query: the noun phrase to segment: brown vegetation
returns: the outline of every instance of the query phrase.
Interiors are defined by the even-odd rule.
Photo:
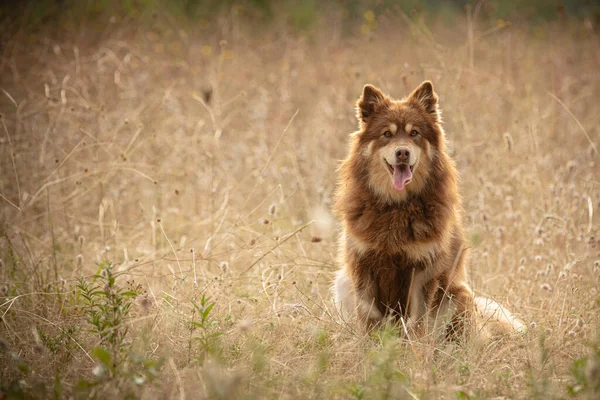
[[[383,398],[408,396],[423,398],[554,398],[572,393],[592,398],[598,387],[599,306],[600,260],[599,114],[596,100],[600,95],[598,37],[591,26],[565,20],[535,27],[458,20],[450,27],[429,25],[396,12],[369,19],[368,29],[345,32],[333,15],[303,34],[289,31],[282,20],[259,30],[240,22],[234,11],[203,28],[186,27],[160,15],[147,27],[113,19],[105,25],[76,23],[69,35],[55,30],[21,31],[3,38],[0,65],[0,389],[6,393],[21,390],[44,399],[56,390],[99,397],[137,395],[188,398]],[[406,341],[386,328],[369,337],[343,324],[332,308],[329,289],[336,269],[337,224],[330,212],[337,165],[346,152],[348,135],[356,126],[354,102],[367,81],[401,96],[426,79],[432,80],[440,97],[450,152],[461,175],[466,237],[471,242],[470,283],[476,293],[488,294],[523,318],[531,327],[525,336],[480,347],[446,345],[434,351],[424,342]]]

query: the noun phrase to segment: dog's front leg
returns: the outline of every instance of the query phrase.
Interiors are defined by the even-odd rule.
[[[357,303],[356,310],[358,318],[368,332],[369,331],[378,326],[383,319],[383,315],[376,303],[375,297],[370,292],[370,290],[356,290]]]
[[[353,314],[357,317],[361,324],[369,331],[379,324],[383,316],[376,304],[373,292],[373,285],[369,284],[363,287],[357,287],[344,268],[338,272],[332,289],[336,306],[343,317],[349,316]]]
[[[411,284],[409,290],[408,302],[407,306],[408,316],[407,328],[410,334],[414,335],[416,338],[420,338],[424,336],[426,332],[425,327],[425,317],[427,310],[427,305],[425,289],[423,279],[423,272],[417,272],[414,268],[411,275]]]

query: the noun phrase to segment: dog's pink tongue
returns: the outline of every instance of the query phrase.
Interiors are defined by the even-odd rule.
[[[406,184],[410,182],[412,178],[412,173],[408,164],[403,164],[401,165],[395,165],[393,175],[393,185],[395,189],[400,191],[404,190]]]

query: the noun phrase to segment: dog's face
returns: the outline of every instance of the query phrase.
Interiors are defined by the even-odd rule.
[[[407,97],[401,100],[394,100],[386,96],[378,89],[369,85],[364,87],[362,95],[357,104],[357,109],[361,128],[358,134],[359,153],[363,157],[368,173],[369,186],[377,194],[389,200],[402,200],[409,191],[419,191],[429,174],[432,159],[443,143],[442,131],[439,125],[439,113],[437,105],[437,97],[430,82],[425,81]]]

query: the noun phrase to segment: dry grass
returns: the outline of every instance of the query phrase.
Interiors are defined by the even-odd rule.
[[[559,398],[573,391],[590,399],[599,380],[597,358],[577,362],[599,344],[600,195],[598,158],[600,114],[595,100],[600,96],[598,35],[575,21],[534,28],[457,21],[454,27],[427,27],[393,12],[380,18],[367,35],[348,35],[332,16],[305,34],[289,32],[282,21],[255,34],[232,13],[204,29],[178,28],[169,17],[158,17],[149,27],[117,22],[101,28],[81,24],[76,35],[23,31],[3,39],[0,66],[0,252],[0,337],[0,382],[5,393],[20,386],[32,396],[47,397],[60,385],[64,397],[77,393],[98,397],[135,395],[150,398]],[[475,290],[496,298],[532,326],[524,336],[472,346],[407,342],[387,329],[368,337],[337,318],[328,291],[336,267],[336,221],[329,211],[338,160],[345,156],[347,135],[356,128],[353,106],[364,83],[373,83],[400,98],[424,79],[432,79],[440,97],[449,144],[461,174],[467,233],[472,242],[471,277]],[[92,282],[103,259],[113,263],[118,288],[141,286],[130,312],[117,327],[124,335],[113,347],[94,331],[76,279]],[[120,358],[113,372],[99,370],[100,347]],[[207,308],[199,305],[203,295],[215,304],[203,326],[190,328]],[[159,360],[160,376],[151,383],[144,378],[152,360]],[[114,299],[116,289],[99,287]],[[575,363],[583,374],[570,371]]]

